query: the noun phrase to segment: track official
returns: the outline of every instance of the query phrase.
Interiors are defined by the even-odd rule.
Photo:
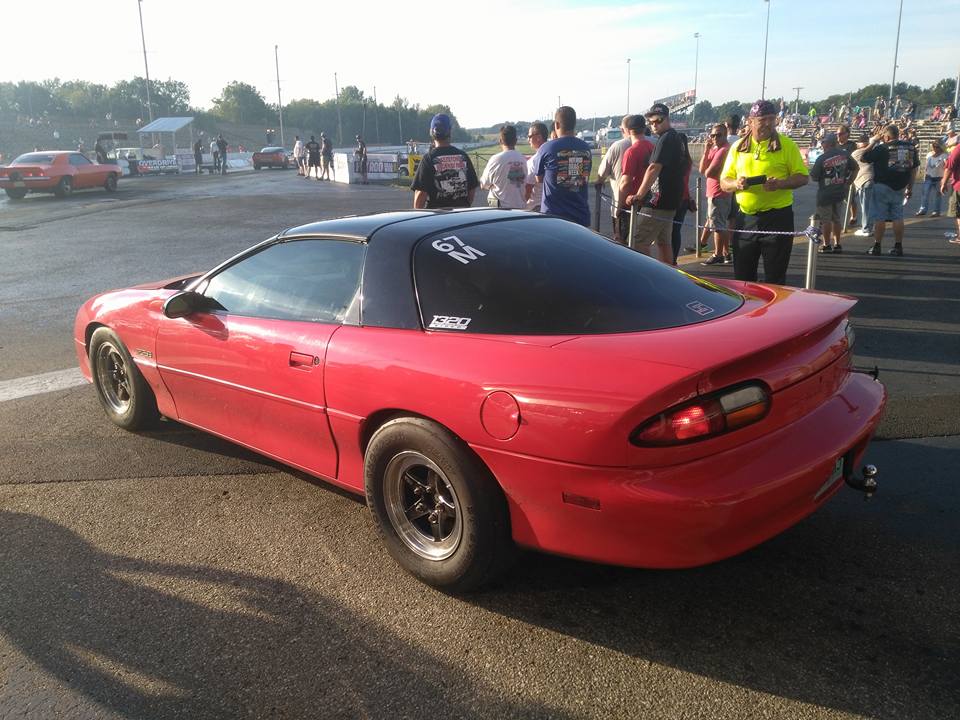
[[[749,116],[749,133],[730,148],[721,177],[721,190],[735,193],[739,209],[735,228],[746,232],[735,232],[732,244],[735,279],[752,281],[757,279],[759,260],[763,258],[766,283],[784,284],[794,239],[792,235],[777,235],[772,233],[794,233],[793,190],[808,184],[808,172],[798,148],[791,138],[776,132],[776,109],[772,102],[759,100],[752,107]]]

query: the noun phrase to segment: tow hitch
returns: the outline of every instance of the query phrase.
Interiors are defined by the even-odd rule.
[[[861,469],[862,478],[853,473],[845,479],[847,485],[853,489],[864,493],[864,501],[868,500],[877,492],[878,486],[876,478],[878,471],[874,465],[866,465]]]

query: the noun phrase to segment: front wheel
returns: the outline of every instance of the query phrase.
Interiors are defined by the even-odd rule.
[[[73,185],[72,178],[68,176],[63,176],[54,191],[55,195],[60,198],[64,198],[70,196],[73,191]]]
[[[91,338],[88,355],[94,384],[101,404],[110,420],[120,427],[129,430],[137,430],[150,426],[159,416],[154,393],[133,361],[127,349],[113,331],[103,326],[94,332]]]
[[[112,173],[107,176],[104,187],[107,192],[116,192],[118,183],[116,174]]]
[[[10,188],[5,190],[8,197],[13,200],[22,200],[26,195],[28,190],[21,188]]]
[[[257,164],[254,164],[254,168],[257,172],[258,171],[261,169],[261,166]]]
[[[366,498],[388,552],[406,570],[427,584],[453,592],[466,592],[491,582],[509,566],[514,549],[510,533],[509,514],[502,490],[488,470],[465,444],[442,427],[423,418],[401,417],[389,421],[376,431],[367,448],[364,471]]]

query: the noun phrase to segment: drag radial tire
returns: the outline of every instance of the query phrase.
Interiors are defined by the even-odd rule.
[[[159,415],[154,394],[124,345],[113,331],[102,326],[94,332],[91,338],[88,355],[94,384],[100,401],[107,415],[116,425],[127,430],[136,430],[148,427],[156,421]]]
[[[427,584],[449,592],[468,592],[492,581],[508,567],[514,555],[506,500],[501,489],[489,471],[464,443],[438,424],[419,417],[401,417],[390,420],[375,432],[366,450],[364,470],[366,499],[388,552],[406,570]]]
[[[65,198],[71,195],[73,191],[73,182],[71,176],[63,176],[53,192],[58,198]]]
[[[117,188],[117,175],[113,173],[110,173],[105,180],[104,187],[107,192],[116,192]]]
[[[8,197],[14,200],[20,200],[24,198],[27,193],[27,189],[17,188],[12,188],[4,190]]]

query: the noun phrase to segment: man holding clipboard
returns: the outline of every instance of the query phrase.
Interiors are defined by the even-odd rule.
[[[794,233],[793,204],[793,190],[808,184],[808,171],[798,148],[790,137],[776,133],[776,108],[770,101],[760,100],[753,105],[749,114],[749,133],[730,148],[720,179],[721,190],[735,193],[740,210],[736,219],[736,230],[748,231],[733,233],[734,277],[739,280],[756,281],[760,257],[764,260],[765,282],[784,285],[794,237],[772,233]]]

